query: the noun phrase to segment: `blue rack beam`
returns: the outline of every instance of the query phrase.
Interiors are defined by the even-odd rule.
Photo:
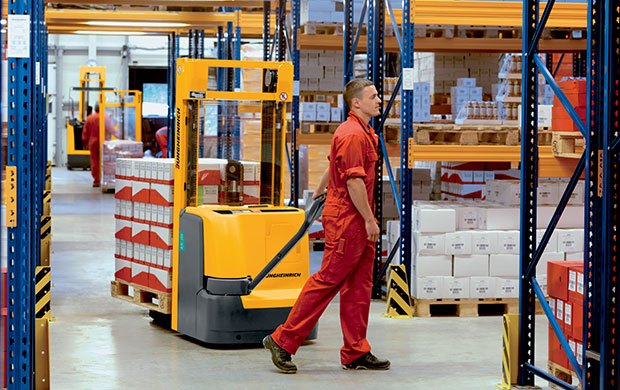
[[[620,307],[620,292],[618,288],[618,278],[620,274],[618,256],[618,242],[617,235],[619,224],[618,206],[620,202],[618,184],[618,176],[620,169],[618,158],[618,151],[611,148],[617,138],[617,118],[620,113],[618,109],[620,88],[617,84],[620,70],[619,64],[620,58],[617,52],[619,48],[620,28],[617,21],[620,16],[619,7],[620,1],[606,0],[602,21],[602,25],[606,33],[603,42],[603,49],[600,58],[604,72],[602,76],[602,103],[599,108],[603,109],[601,120],[602,143],[599,148],[602,152],[602,210],[601,297],[601,332],[600,369],[601,387],[608,388],[618,388],[620,384],[620,377],[619,366],[620,352],[618,348],[620,324],[618,322],[618,311]]]
[[[602,253],[602,206],[603,196],[602,187],[599,187],[599,175],[602,162],[600,151],[602,144],[602,132],[594,130],[601,128],[602,118],[603,65],[600,57],[603,49],[602,44],[605,34],[602,24],[602,16],[605,11],[605,4],[601,1],[588,3],[588,47],[587,51],[589,81],[587,87],[588,103],[586,122],[590,124],[586,138],[586,147],[585,151],[588,161],[585,174],[587,187],[585,194],[586,216],[585,214],[584,273],[585,295],[583,323],[584,367],[583,381],[585,389],[596,389],[601,387],[601,365],[600,359],[592,359],[593,355],[601,356],[601,334],[600,321],[603,301],[601,301]]]
[[[379,99],[383,100],[384,72],[384,40],[385,18],[385,9],[383,0],[369,0],[368,26],[367,69],[367,76],[374,84],[378,92]],[[382,221],[383,209],[381,201],[382,197],[383,153],[379,149],[379,156],[376,167],[376,171],[377,183],[375,189],[375,216],[378,221]],[[373,275],[377,275],[380,271],[382,267],[382,243],[380,238],[375,245],[376,249],[373,271]],[[380,125],[380,118],[374,117],[370,123],[376,134],[381,138],[383,130]],[[373,298],[380,298],[383,292],[378,288],[374,288],[372,294]]]
[[[537,89],[538,85],[537,78],[538,71],[533,58],[528,53],[538,24],[539,6],[539,0],[528,0],[523,2],[522,55],[522,103],[521,184],[521,215],[520,224],[521,228],[520,245],[520,273],[523,275],[533,261],[533,255],[536,248],[537,194],[538,166]],[[532,371],[526,369],[526,365],[535,365],[535,296],[532,284],[532,279],[520,278],[519,319],[520,338],[519,343],[519,365],[518,385],[523,386],[535,386],[535,377]],[[534,44],[535,54],[539,45]]]
[[[8,355],[7,370],[8,389],[29,388],[33,386],[34,308],[34,268],[36,264],[35,249],[38,245],[35,231],[39,229],[39,221],[35,220],[34,176],[32,171],[35,167],[33,158],[35,141],[33,123],[32,91],[34,91],[32,51],[38,47],[30,36],[30,52],[27,57],[22,58],[8,57],[8,96],[9,100],[8,145],[7,165],[17,168],[16,196],[17,214],[17,227],[8,227],[8,323],[6,347]],[[31,35],[36,26],[32,24],[39,18],[37,11],[30,0],[15,2],[9,2],[8,17],[29,15]]]
[[[300,127],[300,52],[298,48],[298,33],[300,26],[300,14],[301,0],[291,0],[291,6],[292,26],[291,39],[292,43],[291,53],[294,70],[294,84],[292,108],[292,127],[290,132],[291,138],[291,144],[290,149],[292,154],[290,171],[291,175],[290,183],[291,187],[290,197],[293,207],[299,207],[300,187],[299,177],[300,163],[300,156],[297,141],[297,131]]]

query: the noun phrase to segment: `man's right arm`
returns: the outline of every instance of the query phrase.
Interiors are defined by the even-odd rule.
[[[365,185],[362,178],[350,178],[347,182],[347,188],[351,199],[356,208],[363,218],[365,222],[365,226],[368,240],[374,242],[378,240],[380,234],[378,226],[371,208],[368,201],[368,197]]]
[[[326,189],[328,185],[329,177],[329,167],[328,167],[323,174],[317,187],[313,195],[313,199],[317,198],[321,195],[326,192]]]

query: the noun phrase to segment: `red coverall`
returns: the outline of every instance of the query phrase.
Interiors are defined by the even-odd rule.
[[[101,146],[100,143],[100,113],[95,112],[86,118],[86,122],[83,129],[82,138],[83,145],[88,146],[90,153],[90,158],[91,174],[93,178],[93,186],[100,186],[100,168],[101,170],[100,153]],[[112,124],[107,117],[105,121],[106,131],[106,140],[114,131]]]
[[[375,166],[378,159],[377,150],[377,137],[371,127],[354,114],[350,113],[347,121],[340,125],[334,135],[331,146],[330,156],[328,193],[322,217],[325,234],[325,250],[321,269],[309,278],[284,324],[277,328],[272,337],[277,344],[293,355],[317,323],[322,314],[335,295],[340,291],[340,318],[344,341],[344,345],[341,349],[341,364],[348,364],[370,351],[370,346],[366,338],[371,294],[373,261],[375,253],[375,243],[367,240],[365,221],[351,200],[346,183],[350,178],[362,178],[366,188],[369,203],[374,209]]]

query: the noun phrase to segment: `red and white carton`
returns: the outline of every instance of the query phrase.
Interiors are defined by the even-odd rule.
[[[221,169],[226,164],[226,160],[214,159],[199,159],[198,176],[198,186],[219,186],[221,182],[222,178]]]
[[[134,224],[130,221],[119,219],[115,219],[115,238],[122,240],[131,241],[133,236],[132,229]]]
[[[149,286],[149,266],[135,262],[131,264],[131,282],[135,284],[147,287]]]
[[[164,206],[172,206],[174,201],[174,186],[170,184],[151,184],[150,203],[152,204]]]
[[[244,184],[243,191],[243,203],[247,205],[255,204],[259,204],[260,203],[260,199],[259,195],[260,191],[260,187],[261,186],[252,184],[253,185],[248,185]]]
[[[132,262],[128,260],[124,259],[115,258],[115,271],[114,275],[115,279],[130,282],[132,281]]]
[[[147,224],[133,221],[131,224],[132,228],[132,236],[131,241],[135,244],[149,245],[150,233],[150,226]]]
[[[156,226],[150,226],[150,245],[157,248],[166,249],[172,249],[173,237],[173,230],[172,228]]]
[[[128,180],[124,179],[120,179],[116,178],[115,183],[115,193],[114,197],[118,200],[123,200],[132,201],[132,182]]]
[[[146,203],[144,204],[150,203],[150,189],[151,183],[138,181],[132,181],[132,201],[135,202]]]
[[[174,159],[157,159],[157,182],[164,184],[172,184],[174,180]]]
[[[163,218],[162,223],[165,225],[172,225],[174,221],[173,218],[173,208],[171,205],[170,207],[166,206],[163,209]]]
[[[148,286],[153,289],[158,291],[167,292],[172,292],[172,272],[168,270],[161,269],[157,267],[151,267],[149,277],[149,282]]]
[[[133,217],[133,202],[125,200],[121,200],[121,216],[125,219],[131,220]]]

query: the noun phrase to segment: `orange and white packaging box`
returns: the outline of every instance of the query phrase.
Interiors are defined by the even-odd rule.
[[[123,255],[121,247],[122,246],[121,242],[124,240],[116,239],[115,240],[115,256],[120,256],[122,257]]]
[[[157,174],[157,181],[161,182],[172,183],[174,179],[174,163],[173,159],[158,159]]]
[[[151,220],[154,223],[162,223],[163,217],[163,206],[155,205],[156,204],[151,204],[151,213],[152,211]]]
[[[150,267],[149,282],[148,286],[153,289],[164,292],[172,292],[172,272],[168,270],[164,270],[156,267]]]
[[[258,185],[244,185],[243,188],[243,203],[246,204],[259,204],[260,202],[260,186]]]
[[[132,166],[131,168],[132,172],[132,176],[134,180],[134,181],[139,180],[141,179],[140,175],[141,171],[142,159],[132,159]]]
[[[159,163],[158,159],[145,159],[146,163],[147,161],[146,168],[146,178],[149,182],[153,182],[157,180],[159,167]]]
[[[173,207],[171,206],[165,206],[163,209],[163,218],[162,223],[168,225],[172,225],[173,223]]]
[[[117,216],[122,216],[122,200],[118,199],[115,199],[115,211],[114,215]]]
[[[127,282],[131,282],[132,278],[132,262],[128,260],[124,259],[115,258],[115,274],[114,272],[115,279],[123,280]]]
[[[139,263],[143,263],[144,261],[144,248],[143,250],[144,245],[143,244],[133,243],[133,261]]]
[[[166,269],[171,269],[172,265],[172,259],[173,251],[171,250],[163,250],[162,262],[162,266]]]
[[[219,186],[222,179],[222,175],[221,171],[226,164],[226,160],[216,159],[199,159],[198,170],[198,186]]]
[[[496,277],[496,298],[519,298],[519,283],[517,278],[502,278]]]
[[[131,282],[142,286],[149,287],[149,266],[135,262],[131,264]]]
[[[156,226],[150,226],[150,245],[158,248],[165,249],[172,249],[173,234],[173,230],[172,228]]]
[[[149,245],[149,246],[146,247],[147,255],[147,262],[152,265],[159,265],[159,261],[157,248],[153,247]]]
[[[149,245],[150,231],[150,227],[148,224],[135,221],[131,223],[132,235],[131,241],[135,244]]]
[[[133,217],[133,202],[125,200],[121,200],[121,216],[124,218],[131,220]]]
[[[133,220],[138,221],[144,221],[145,212],[144,207],[144,203],[140,202],[132,202],[133,208]]]
[[[165,206],[169,206],[173,205],[174,199],[174,186],[171,184],[160,184],[152,183],[150,189],[151,190],[150,197],[150,203],[153,204]]]
[[[146,203],[150,203],[150,188],[151,184],[147,182],[133,181],[132,184],[132,201],[135,202]]]
[[[496,278],[492,277],[470,277],[470,298],[495,298],[497,294]]]
[[[132,182],[129,180],[116,178],[115,183],[115,192],[114,197],[118,200],[123,200],[132,201]]]
[[[130,221],[119,219],[115,219],[115,238],[128,241],[131,241],[133,236],[132,231],[133,227],[133,223]]]

